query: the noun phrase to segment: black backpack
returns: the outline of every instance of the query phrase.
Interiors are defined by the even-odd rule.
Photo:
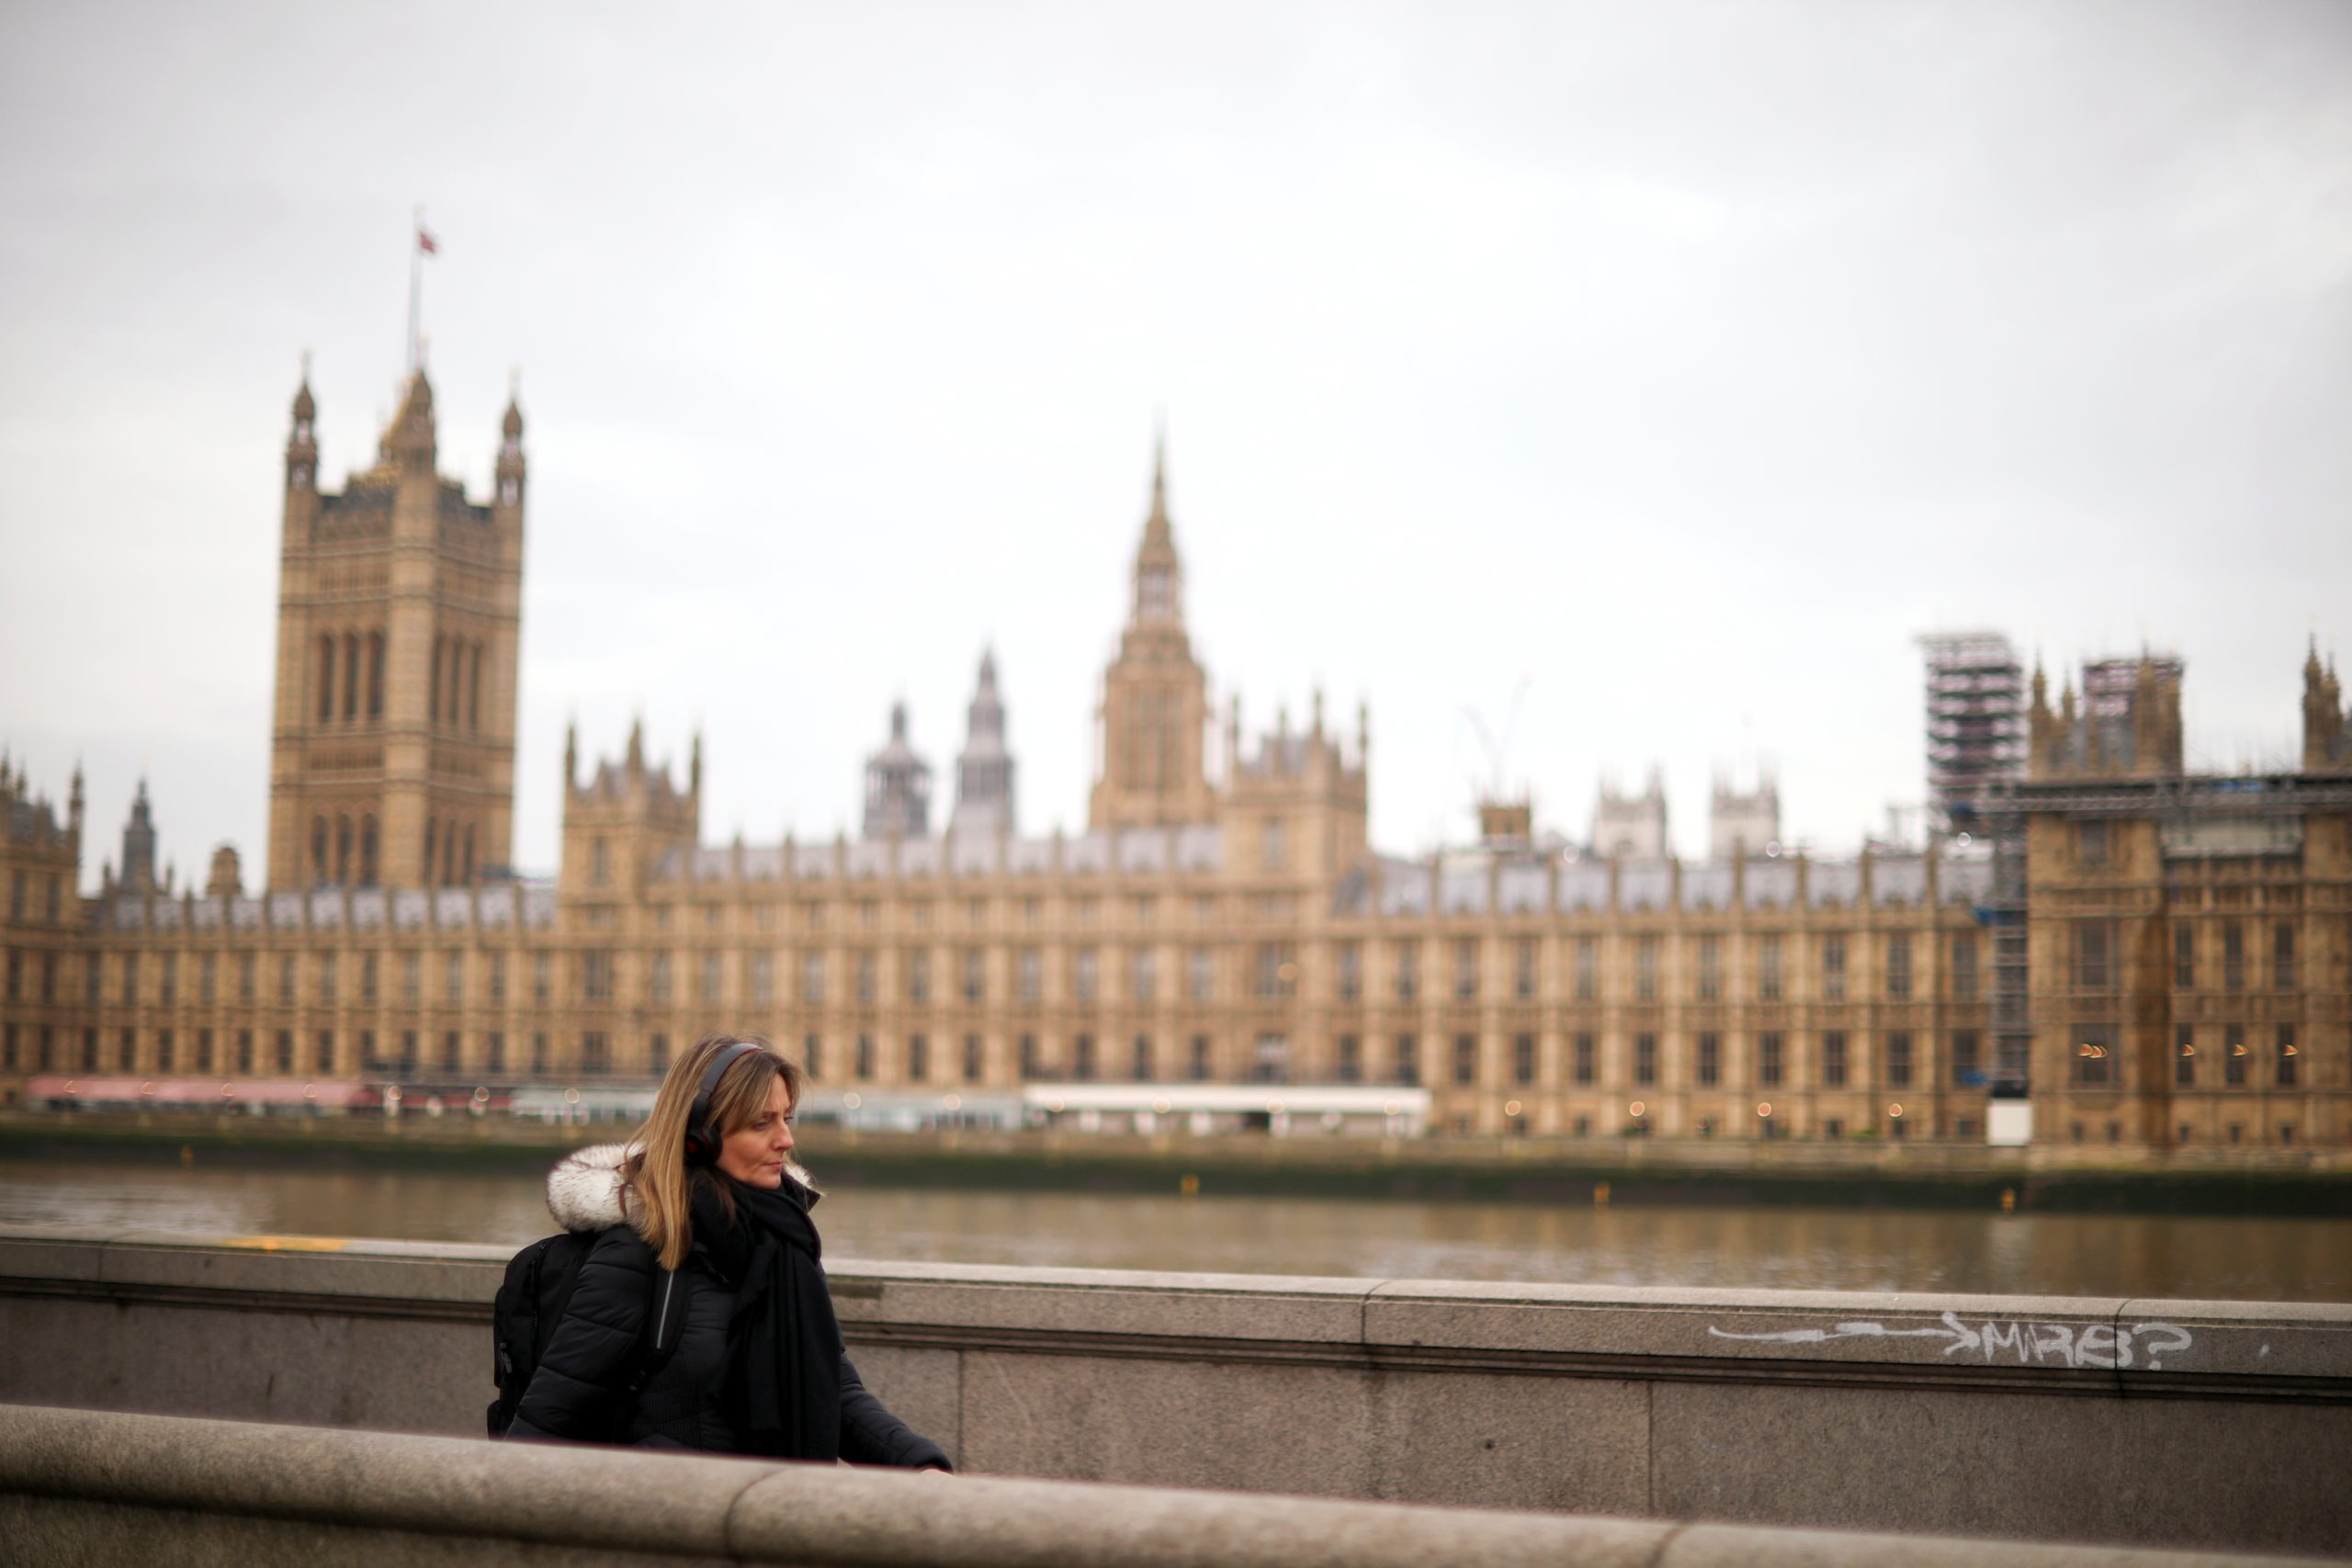
[[[512,1425],[523,1396],[568,1308],[582,1268],[597,1239],[597,1233],[566,1232],[527,1245],[510,1260],[493,1303],[494,1375],[499,1395],[487,1408],[488,1433],[502,1438]],[[621,1441],[639,1393],[674,1352],[685,1292],[676,1287],[691,1274],[657,1270],[643,1338],[635,1352],[606,1440]]]

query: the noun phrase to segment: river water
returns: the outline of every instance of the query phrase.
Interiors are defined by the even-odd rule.
[[[2352,1302],[2352,1220],[2019,1214],[1729,1206],[1664,1207],[1001,1192],[849,1187],[828,1195],[817,1215],[831,1257],[1074,1267],[1591,1283]],[[423,1171],[241,1170],[0,1161],[0,1225],[33,1224],[208,1234],[336,1235],[520,1245],[551,1230],[537,1177]]]

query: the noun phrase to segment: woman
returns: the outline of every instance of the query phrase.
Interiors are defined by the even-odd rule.
[[[567,1230],[601,1233],[582,1266],[571,1298],[517,1408],[510,1437],[615,1441],[666,1449],[949,1470],[940,1446],[910,1430],[865,1389],[846,1354],[820,1260],[820,1242],[808,1213],[819,1195],[792,1158],[792,1119],[803,1082],[801,1071],[758,1037],[713,1033],[679,1056],[665,1077],[650,1118],[630,1145],[584,1148],[560,1161],[548,1179],[549,1211]]]

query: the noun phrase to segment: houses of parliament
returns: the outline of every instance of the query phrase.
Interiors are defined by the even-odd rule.
[[[2015,772],[1959,799],[1925,843],[1825,857],[1783,849],[1772,790],[1719,792],[1707,858],[1671,854],[1661,791],[1603,795],[1586,843],[1539,831],[1524,801],[1487,800],[1458,849],[1403,859],[1369,842],[1370,722],[1322,710],[1245,736],[1236,707],[1218,715],[1187,629],[1184,573],[1163,476],[1156,470],[1102,693],[1087,830],[1024,836],[996,668],[982,659],[951,796],[939,802],[899,714],[867,766],[863,832],[820,842],[706,843],[699,743],[681,772],[650,761],[637,734],[616,758],[565,752],[560,863],[551,881],[510,872],[527,474],[522,413],[510,403],[486,500],[438,470],[432,386],[419,370],[369,468],[323,489],[308,383],[295,398],[287,446],[267,842],[256,875],[223,846],[202,886],[160,885],[145,785],[95,897],[82,893],[85,821],[78,775],[62,816],[18,766],[0,763],[6,907],[0,1093],[12,1107],[105,1104],[262,1110],[498,1107],[643,1089],[683,1045],[713,1027],[758,1030],[804,1058],[827,1105],[936,1125],[1008,1104],[1032,1123],[1286,1134],[1985,1143],[2018,1102],[2033,1145],[2143,1152],[2352,1145],[2352,752],[2341,685],[2314,649],[2305,667],[2301,770],[2220,779],[2183,769],[2177,666],[2153,660],[2054,698],[2036,672]]]

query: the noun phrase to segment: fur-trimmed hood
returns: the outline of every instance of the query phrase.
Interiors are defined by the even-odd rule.
[[[618,1143],[587,1146],[569,1154],[552,1168],[548,1182],[548,1208],[554,1221],[570,1232],[596,1232],[628,1222],[623,1204],[624,1179],[621,1168],[633,1145]],[[810,1205],[820,1195],[812,1176],[796,1162],[786,1161],[786,1175],[807,1190]]]

